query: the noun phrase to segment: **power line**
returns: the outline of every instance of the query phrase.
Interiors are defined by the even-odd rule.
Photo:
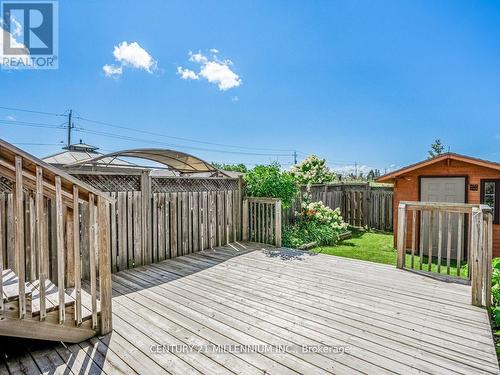
[[[78,119],[92,123],[103,125],[115,128],[131,131],[139,133],[157,136],[196,143],[218,146],[234,148],[253,150],[281,151],[295,151],[292,149],[280,149],[257,147],[253,147],[220,143],[204,141],[188,138],[167,135],[160,133],[143,130],[136,129],[129,127],[96,120],[93,120],[79,116],[76,116],[75,119]]]
[[[205,148],[193,146],[182,145],[174,144],[158,141],[147,139],[142,139],[124,135],[120,135],[106,132],[89,130],[83,127],[79,127],[74,130],[81,133],[98,135],[106,137],[124,140],[167,146],[172,147],[185,148],[203,151],[212,152],[231,154],[251,155],[258,156],[288,157],[290,157],[290,154],[264,153],[259,153],[238,151],[234,151],[215,149]]]
[[[107,137],[138,142],[151,143],[173,147],[185,148],[204,151],[215,152],[219,152],[227,154],[235,154],[261,156],[290,157],[294,159],[294,164],[297,164],[296,155],[308,155],[302,152],[296,151],[292,155],[287,154],[242,152],[198,147],[186,145],[181,145],[146,139],[140,139],[135,137],[115,134],[116,133],[101,132],[75,126],[76,125],[71,121],[71,128],[82,133],[100,135]],[[68,131],[69,121],[58,124],[52,124],[36,122],[30,122],[14,120],[0,120],[0,125],[8,125],[41,128],[46,128],[64,130]],[[356,161],[342,160],[333,160],[326,158],[329,165],[340,165],[344,166],[348,164],[352,165],[355,169]]]
[[[0,124],[3,125],[23,126],[30,127],[45,128],[62,129],[62,124],[48,124],[40,123],[28,122],[9,120],[0,120]]]
[[[292,157],[296,165],[297,161],[297,156],[301,155],[305,156],[309,155],[303,152],[291,149],[278,149],[259,147],[254,147],[205,141],[182,137],[173,136],[146,130],[135,129],[130,127],[87,118],[80,115],[75,116],[72,110],[68,110],[62,113],[43,111],[14,107],[0,106],[0,109],[29,113],[47,115],[61,117],[69,117],[66,128],[68,132],[68,142],[71,142],[71,130],[74,129],[83,133],[101,135],[107,137],[132,141],[154,143],[160,145],[167,145],[171,147],[177,147],[212,152],[216,152],[230,154],[252,155],[259,156]],[[143,134],[195,143],[245,150],[255,150],[285,152],[291,152],[291,154],[247,152],[212,149],[185,145],[171,144],[152,140],[140,139],[130,136],[119,135],[112,133],[93,131],[83,128],[76,128],[72,120],[74,118],[87,122]],[[62,129],[62,124],[52,124],[29,122],[13,120],[0,120],[0,125],[9,125],[33,127]],[[338,160],[327,160],[329,164],[355,164],[355,170],[358,163],[356,161]]]
[[[11,144],[16,145],[23,145],[40,146],[58,146],[62,144],[60,143],[40,143],[22,142],[14,142]]]
[[[172,139],[202,144],[239,149],[268,151],[287,152],[294,152],[294,149],[282,149],[258,147],[254,147],[214,142],[204,141],[196,139],[167,135],[160,133],[145,130],[135,129],[131,127],[111,123],[103,121],[95,120],[78,115],[79,116],[73,116],[73,119],[78,119],[83,121],[129,131]],[[69,110],[63,113],[58,113],[42,111],[13,107],[0,106],[0,109],[30,113],[66,117],[71,117],[73,111]]]
[[[20,108],[8,107],[0,106],[0,109],[23,112],[30,113],[47,115],[58,116],[66,116],[65,114],[61,114],[57,113],[40,111],[25,109]]]

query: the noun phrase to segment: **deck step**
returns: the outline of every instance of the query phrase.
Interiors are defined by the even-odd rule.
[[[40,287],[39,280],[25,283],[26,308],[27,314],[23,319],[19,319],[19,279],[13,271],[9,269],[2,272],[3,291],[3,314],[0,314],[0,336],[8,336],[48,340],[53,340],[71,342],[80,342],[94,336],[99,331],[99,327],[92,328],[92,317],[90,311],[82,305],[82,323],[77,326],[75,322],[75,291],[70,288],[66,289],[64,302],[65,318],[64,323],[59,324],[59,297],[58,288],[51,280],[46,280],[45,287],[45,294],[46,316],[44,320],[40,319]],[[90,300],[90,295],[82,289],[82,301]]]
[[[2,296],[4,303],[7,302],[19,299],[19,280],[16,274],[11,269],[3,270],[2,274],[3,296]],[[28,299],[32,294],[32,289],[28,284],[25,288],[25,294]]]
[[[57,286],[49,280],[46,280],[45,285],[45,304],[47,313],[58,309],[59,305],[59,291]],[[40,284],[38,280],[27,283],[32,291],[32,311],[31,309],[32,316],[39,316],[40,312]],[[71,306],[75,301],[73,297],[65,293],[65,306]]]
[[[82,320],[82,324],[78,326],[75,325],[75,315],[74,304],[65,307],[66,316],[65,323],[59,324],[59,313],[57,310],[48,312],[46,318],[42,321],[37,317],[27,317],[23,319],[18,319],[18,305],[17,301],[10,301],[5,307],[5,313],[0,322],[0,336],[6,336],[27,338],[54,341],[61,341],[73,343],[78,343],[88,339],[96,335],[99,330],[99,325],[93,330],[92,325],[91,317],[87,316]]]
[[[12,270],[9,269],[4,271],[2,279],[3,283],[3,298],[4,304],[10,301],[17,301],[19,298],[19,291],[18,278]],[[40,289],[39,280],[34,280],[36,281],[26,283],[25,292],[27,299],[27,308],[30,307],[29,313],[33,316],[40,316]],[[59,300],[58,287],[51,280],[46,280],[45,285],[45,304],[47,313],[58,310],[59,305]],[[66,307],[71,306],[75,301],[73,289],[69,288],[64,295]],[[82,314],[84,318],[91,313],[86,313],[86,309],[83,309]],[[82,297],[84,299],[87,293],[82,289]]]

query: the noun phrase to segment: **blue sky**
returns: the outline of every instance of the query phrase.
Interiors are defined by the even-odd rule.
[[[500,22],[500,2],[474,1],[184,1],[88,1],[64,0],[59,2],[59,70],[0,71],[0,106],[59,113],[71,108],[81,117],[171,136],[252,148],[248,149],[190,142],[123,130],[77,119],[74,137],[108,150],[141,147],[169,147],[189,152],[211,161],[261,163],[278,159],[286,168],[292,162],[291,149],[299,151],[299,158],[311,153],[325,157],[334,169],[356,163],[382,169],[408,164],[423,159],[432,140],[439,137],[453,151],[500,162]],[[21,145],[40,157],[58,151],[57,143],[66,139],[63,129],[21,126],[22,122],[58,125],[66,120],[62,117],[0,109],[0,133],[2,138],[14,143],[39,143],[44,145]],[[112,54],[124,41],[129,48],[134,42],[148,55],[131,56],[137,49],[119,49],[118,58]],[[179,67],[190,70],[196,79],[183,79],[177,71]],[[122,69],[121,74],[106,76],[103,65]],[[189,61],[190,53],[204,55],[204,62]],[[207,62],[215,62],[212,70],[205,70]],[[219,50],[214,57],[211,49]]]

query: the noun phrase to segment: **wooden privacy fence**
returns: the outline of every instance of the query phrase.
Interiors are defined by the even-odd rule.
[[[136,175],[78,175],[79,178],[96,187],[105,190],[116,201],[111,204],[110,224],[112,268],[113,272],[148,264],[241,240],[241,183],[240,179],[222,178],[153,177],[147,171]]]
[[[118,191],[107,192],[113,200],[110,204],[109,219],[111,267],[113,272],[152,263],[198,251],[223,245],[241,239],[241,185],[239,179],[152,178],[147,175],[144,179],[139,176],[126,176],[121,182],[113,175],[113,185],[106,185]],[[6,236],[0,239],[0,248],[8,265],[14,263],[12,235],[14,200],[12,193],[4,192],[0,194],[0,220],[4,223]],[[89,280],[91,276],[90,267],[90,239],[88,232],[91,225],[89,203],[82,200],[79,205],[82,230],[82,242],[80,246],[82,254],[82,278]],[[49,238],[49,272],[57,279],[57,259],[55,255],[56,227],[51,227]],[[46,200],[47,220],[54,223],[56,217],[54,201]],[[26,194],[25,203],[28,222],[30,217],[30,207],[33,203],[33,198]],[[27,253],[31,251],[29,238],[27,238]],[[98,176],[101,184],[107,176]],[[145,185],[145,190],[126,190],[140,188]],[[134,177],[138,178],[138,183],[134,182]],[[8,186],[3,186],[3,190],[8,190]],[[85,179],[92,183],[93,179]],[[29,230],[26,235],[30,236]]]
[[[70,327],[79,326],[82,322],[81,281],[82,277],[81,254],[80,250],[84,245],[89,247],[89,268],[91,291],[91,302],[89,307],[92,318],[92,329],[99,329],[104,334],[111,331],[111,267],[109,255],[109,197],[72,177],[46,164],[0,139],[0,178],[3,192],[0,193],[0,276],[6,269],[11,269],[18,278],[19,319],[27,319],[31,313],[31,301],[26,298],[28,290],[39,290],[39,319],[43,322],[48,315],[50,306],[46,305],[50,288],[57,287],[57,296],[54,304],[58,311],[58,324]],[[70,295],[74,302],[74,313],[71,309],[71,318],[67,318],[67,299]],[[83,214],[79,209],[84,203],[89,207],[87,213]],[[4,286],[0,281],[0,296],[6,296]],[[4,314],[2,303],[4,297],[0,299],[0,314]],[[89,221],[90,225],[82,227],[82,221]],[[98,298],[97,289],[99,284],[100,293]]]
[[[281,248],[281,238],[282,221],[281,216],[282,212],[280,199],[274,198],[266,198],[248,197],[243,200],[242,220],[242,236],[244,241],[249,241],[275,245]]]
[[[380,230],[389,231],[393,230],[393,187],[372,186],[368,183],[358,183],[354,184],[340,183],[312,185],[309,190],[310,197],[313,202],[322,202],[327,206],[333,209],[339,208],[342,216],[345,222],[352,226],[361,227],[367,227]],[[302,203],[300,196],[290,208],[284,212],[284,222],[289,223],[293,221],[295,211],[299,211]],[[302,194],[307,191],[306,187],[302,187]]]
[[[448,203],[413,202],[400,202],[398,209],[397,250],[397,267],[420,271],[430,272],[434,274],[444,274],[449,278],[456,278],[465,277],[470,280],[472,292],[471,300],[473,305],[480,306],[490,306],[491,302],[492,252],[492,227],[493,221],[491,207],[484,205]],[[468,275],[461,274],[461,267],[466,263]]]

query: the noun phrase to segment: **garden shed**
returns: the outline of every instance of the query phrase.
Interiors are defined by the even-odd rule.
[[[400,202],[409,201],[486,204],[493,208],[493,257],[500,256],[500,224],[499,220],[500,208],[500,163],[493,162],[454,153],[446,153],[433,158],[413,164],[389,173],[378,178],[377,182],[393,183],[394,187],[393,203],[394,233],[397,233],[397,209]],[[431,222],[433,236],[436,236],[435,245],[437,241],[437,221],[423,216],[420,219],[419,228]],[[468,229],[468,223],[466,220],[463,230],[463,235],[459,236],[465,243],[463,248],[467,249]],[[455,222],[451,221],[453,232],[458,232],[458,227]],[[418,241],[427,243],[427,239],[417,235]],[[453,240],[456,241],[457,236],[453,235]],[[452,243],[454,249],[457,245]],[[446,242],[446,238],[441,239]]]

